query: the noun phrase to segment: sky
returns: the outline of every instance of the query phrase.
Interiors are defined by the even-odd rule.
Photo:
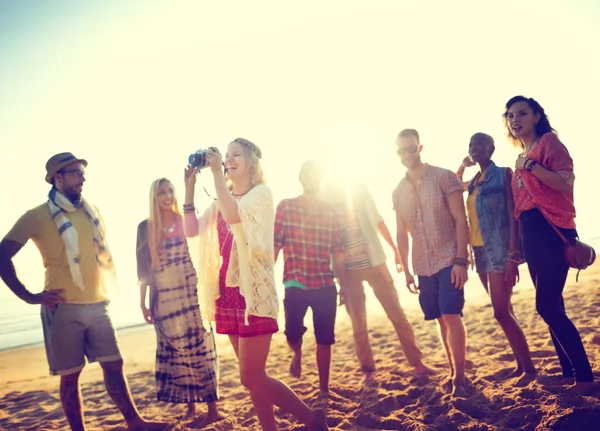
[[[309,158],[324,163],[327,173],[367,184],[393,234],[395,230],[390,194],[405,172],[395,154],[394,139],[402,128],[418,128],[424,148],[423,161],[456,170],[466,153],[470,136],[477,131],[491,134],[496,142],[495,159],[498,165],[513,166],[517,155],[507,142],[501,116],[505,102],[517,93],[536,98],[543,106],[575,161],[577,221],[582,238],[599,236],[597,190],[597,132],[600,66],[600,4],[595,0],[553,1],[312,1],[297,2],[267,1],[62,1],[3,0],[0,4],[0,175],[4,189],[0,231],[2,237],[25,210],[45,202],[49,187],[44,181],[46,160],[55,153],[69,151],[89,161],[84,196],[99,208],[105,220],[122,290],[136,293],[135,244],[137,224],[148,215],[149,186],[153,180],[166,175],[183,195],[183,169],[191,152],[214,145],[225,151],[228,142],[242,136],[262,147],[264,167],[276,201],[302,193],[297,178],[300,165]],[[15,259],[18,272],[32,291],[42,290],[42,263],[36,248],[29,243]],[[197,207],[204,208],[211,201],[198,186]],[[198,183],[211,189],[213,179],[203,173]]]

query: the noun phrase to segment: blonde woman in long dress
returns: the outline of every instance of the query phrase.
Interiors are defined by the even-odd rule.
[[[198,278],[191,260],[186,239],[183,233],[183,223],[172,183],[164,177],[153,182],[150,191],[150,217],[139,224],[137,242],[137,264],[140,287],[140,305],[145,321],[155,326],[157,338],[156,369],[156,382],[157,400],[166,402],[187,404],[186,419],[195,416],[195,403],[207,403],[208,413],[202,423],[207,424],[219,418],[216,402],[218,398],[218,364],[213,333],[204,327],[198,300],[197,288]]]

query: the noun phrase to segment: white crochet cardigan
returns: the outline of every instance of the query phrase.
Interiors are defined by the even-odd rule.
[[[274,276],[274,222],[275,214],[271,189],[265,185],[257,185],[237,202],[239,215],[241,222],[231,226],[233,240],[229,264],[226,276],[226,286],[240,288],[240,293],[246,301],[245,324],[249,326],[248,315],[277,318],[279,308]],[[199,218],[199,237],[197,265],[199,279],[198,292],[202,311],[207,320],[214,320],[216,309],[216,301],[219,297],[219,275],[221,260],[216,222],[218,214],[218,209],[216,201]]]

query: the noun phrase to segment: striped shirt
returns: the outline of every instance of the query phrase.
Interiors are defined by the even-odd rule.
[[[421,276],[430,276],[451,265],[457,255],[457,240],[455,223],[449,208],[446,197],[455,192],[463,193],[463,185],[454,173],[446,169],[424,164],[422,176],[418,183],[413,185],[406,175],[400,182],[394,191],[392,196],[394,209],[403,219],[412,238],[412,262],[414,274]]]
[[[359,220],[356,214],[353,212],[348,214],[347,219],[342,225],[344,234],[345,266],[347,270],[357,270],[371,268],[371,263],[366,246],[366,242],[360,226]]]

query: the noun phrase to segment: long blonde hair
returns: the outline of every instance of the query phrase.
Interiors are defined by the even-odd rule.
[[[178,204],[174,186],[171,181],[166,178],[160,178],[152,182],[150,189],[149,202],[149,212],[147,237],[151,260],[151,267],[155,268],[159,266],[159,248],[163,233],[162,220],[161,212],[157,201],[159,188],[162,183],[168,183],[173,190],[174,196],[172,207],[171,209],[175,216],[175,223],[181,225],[182,223],[182,216]]]

